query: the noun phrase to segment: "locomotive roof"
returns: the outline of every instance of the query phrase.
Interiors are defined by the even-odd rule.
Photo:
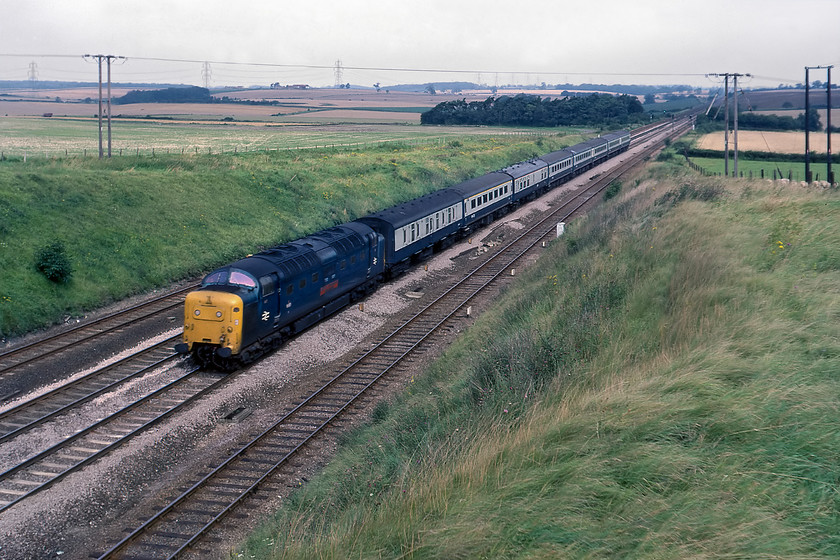
[[[323,230],[311,235],[261,252],[232,263],[230,267],[246,271],[258,278],[272,272],[281,272],[282,276],[288,279],[304,271],[320,267],[337,258],[354,253],[365,245],[365,236],[373,231],[368,226],[355,222],[344,224]]]
[[[547,166],[547,163],[541,159],[535,159],[524,162],[517,163],[502,169],[503,172],[515,178],[525,176]]]
[[[450,188],[443,189],[364,217],[360,221],[370,220],[389,224],[395,228],[411,223],[432,213],[462,202],[461,195]]]

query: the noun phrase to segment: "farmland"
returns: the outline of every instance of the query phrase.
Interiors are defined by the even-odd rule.
[[[534,135],[536,131],[492,128],[475,128],[466,130],[458,127],[407,127],[403,125],[362,123],[338,125],[322,124],[300,124],[294,125],[242,123],[203,123],[195,121],[134,120],[116,120],[112,126],[112,151],[113,155],[151,155],[153,150],[158,154],[240,152],[249,151],[374,144],[384,142],[433,143],[445,138],[467,135]],[[93,120],[22,117],[14,118],[0,118],[0,150],[7,157],[37,156],[48,157],[82,155],[95,156],[98,149],[97,122]]]
[[[224,96],[249,101],[271,101],[277,105],[226,103],[200,104],[156,103],[112,105],[112,154],[117,155],[145,155],[165,153],[209,153],[300,148],[399,141],[430,142],[455,135],[535,134],[534,130],[485,127],[419,127],[420,113],[440,102],[459,96],[406,93],[377,93],[371,90],[331,90],[263,90],[224,92]],[[97,104],[84,101],[98,97],[95,89],[39,91],[37,97],[31,91],[0,96],[0,152],[7,157],[39,156],[94,155],[98,152]],[[125,90],[114,90],[114,97],[124,94]]]
[[[783,153],[805,153],[805,132],[786,132],[746,131],[741,130],[738,134],[738,150]],[[704,135],[696,142],[699,149],[724,150],[724,131],[719,131]],[[809,138],[810,150],[822,153],[826,153],[826,134],[822,132],[813,132]],[[832,146],[840,146],[840,134],[833,133],[832,138]],[[730,130],[730,149],[733,148],[734,138]]]

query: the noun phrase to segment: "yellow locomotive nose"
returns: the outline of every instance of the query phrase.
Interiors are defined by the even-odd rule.
[[[184,345],[178,345],[187,352],[196,351],[196,345],[215,347],[217,353],[230,355],[239,353],[242,340],[243,306],[241,298],[234,294],[223,292],[201,290],[189,293],[185,300],[185,313],[183,339]]]

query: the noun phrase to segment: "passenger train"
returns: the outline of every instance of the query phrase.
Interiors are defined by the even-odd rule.
[[[174,347],[179,353],[192,355],[199,364],[231,371],[251,361],[322,319],[371,293],[382,282],[404,272],[408,267],[583,171],[628,149],[631,137],[629,131],[618,131],[477,177],[390,208],[247,257],[213,271],[204,278],[200,288],[186,295],[183,341]]]

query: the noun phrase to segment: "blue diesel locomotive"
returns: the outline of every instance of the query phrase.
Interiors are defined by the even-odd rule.
[[[526,162],[521,162],[359,219],[247,257],[212,272],[205,277],[200,288],[186,296],[183,341],[174,348],[180,353],[191,354],[199,364],[231,371],[280,345],[288,338],[375,290],[379,283],[404,272],[408,267],[574,176],[628,149],[630,142],[629,131],[617,131]]]

